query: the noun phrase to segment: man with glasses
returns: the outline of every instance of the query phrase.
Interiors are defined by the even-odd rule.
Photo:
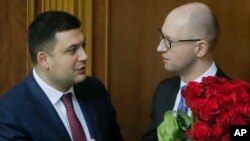
[[[142,141],[157,141],[157,128],[163,120],[164,113],[169,110],[176,110],[183,106],[183,100],[181,96],[181,89],[190,81],[195,81],[200,82],[203,77],[216,75],[222,77],[227,77],[215,64],[212,58],[212,53],[218,37],[219,27],[216,18],[208,6],[202,3],[193,2],[195,3],[186,4],[176,8],[169,13],[161,29],[159,28],[160,42],[157,48],[157,51],[162,54],[162,59],[166,70],[174,73],[178,76],[162,80],[156,90],[153,102],[153,106],[151,116],[151,122],[146,132],[142,138]],[[184,111],[190,114],[190,110],[186,110]]]

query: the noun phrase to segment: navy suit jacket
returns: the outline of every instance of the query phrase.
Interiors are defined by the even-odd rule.
[[[53,106],[45,94],[35,80],[31,72],[24,80],[9,91],[0,98],[0,141],[71,141],[70,137],[65,127]],[[93,138],[97,141],[123,141],[122,137],[120,133],[120,129],[116,121],[116,115],[109,96],[105,88],[100,81],[92,77],[87,77],[85,81],[74,86],[74,91],[82,111],[86,120],[87,126],[88,126],[91,138]]]
[[[153,106],[151,116],[151,121],[149,126],[146,132],[143,136],[141,140],[142,141],[158,141],[157,134],[157,128],[161,122],[162,122],[164,117],[164,113],[169,110],[173,110],[173,109],[178,92],[180,88],[180,78],[176,76],[176,77],[169,78],[161,81],[156,90],[153,101]],[[228,78],[218,67],[218,70],[215,76]]]

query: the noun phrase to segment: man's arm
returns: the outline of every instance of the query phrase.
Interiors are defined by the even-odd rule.
[[[110,115],[110,126],[111,140],[109,141],[123,141],[123,138],[120,131],[120,127],[118,123],[117,124],[116,113],[114,106],[113,108],[112,102],[110,96],[110,95],[106,89],[103,84],[101,84],[104,92],[106,96],[106,100],[108,104],[108,107]]]
[[[142,135],[141,141],[158,141],[157,134],[157,128],[154,122],[153,121],[152,119],[150,123],[150,124],[147,130],[143,136]]]
[[[25,141],[29,140],[27,139],[22,131],[22,130],[18,124],[18,123],[14,117],[12,116],[11,115],[8,110],[2,107],[0,107],[0,141]]]

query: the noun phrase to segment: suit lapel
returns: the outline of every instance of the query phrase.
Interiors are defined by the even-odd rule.
[[[221,71],[221,70],[217,65],[217,69],[216,76],[221,77],[228,79],[230,79],[225,73]]]
[[[175,77],[171,83],[168,83],[167,86],[166,84],[167,92],[171,93],[168,95],[169,102],[168,100],[168,107],[167,105],[168,110],[172,110],[175,104],[175,102],[177,95],[179,91],[180,85],[180,81],[179,77]]]
[[[89,130],[90,136],[96,140],[101,141],[101,140],[98,122],[96,110],[96,106],[93,104],[95,103],[94,101],[95,99],[90,98],[87,96],[91,95],[91,94],[87,87],[85,85],[80,87],[82,88],[80,89],[79,89],[76,87],[74,87],[74,91],[78,101],[84,117]]]
[[[43,119],[40,121],[43,121],[45,125],[49,126],[52,132],[59,138],[62,138],[59,140],[65,141],[65,139],[69,141],[71,140],[69,135],[63,123],[60,118],[55,109],[49,100],[46,95],[37,83],[34,78],[32,74],[32,73],[28,76],[27,80],[27,84],[30,91],[30,96],[29,98],[31,102],[33,105],[33,110],[38,114],[40,119]]]

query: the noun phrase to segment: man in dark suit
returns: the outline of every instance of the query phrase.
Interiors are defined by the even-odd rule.
[[[216,43],[218,37],[219,29],[218,24],[216,18],[212,12],[209,7],[202,3],[192,3],[186,4],[176,8],[169,13],[162,27],[159,31],[161,41],[157,49],[157,51],[161,53],[162,57],[166,70],[173,72],[178,76],[170,78],[161,81],[156,90],[155,95],[153,101],[153,106],[151,116],[151,122],[146,132],[142,138],[142,141],[157,141],[157,128],[163,120],[164,113],[169,110],[175,110],[179,109],[181,102],[181,88],[186,85],[189,81],[193,81],[200,82],[203,77],[216,75],[222,77],[226,77],[224,73],[216,66],[212,58],[212,53]],[[189,114],[191,114],[190,110],[185,111]]]
[[[123,141],[118,123],[117,125],[115,110],[112,105],[109,95],[102,83],[98,80],[92,77],[87,77],[85,73],[86,67],[87,55],[84,48],[85,42],[85,37],[80,28],[81,22],[74,16],[68,13],[61,11],[48,11],[38,16],[30,25],[28,31],[28,46],[34,68],[32,72],[21,82],[15,86],[3,95],[0,100],[0,141],[91,141]]]

